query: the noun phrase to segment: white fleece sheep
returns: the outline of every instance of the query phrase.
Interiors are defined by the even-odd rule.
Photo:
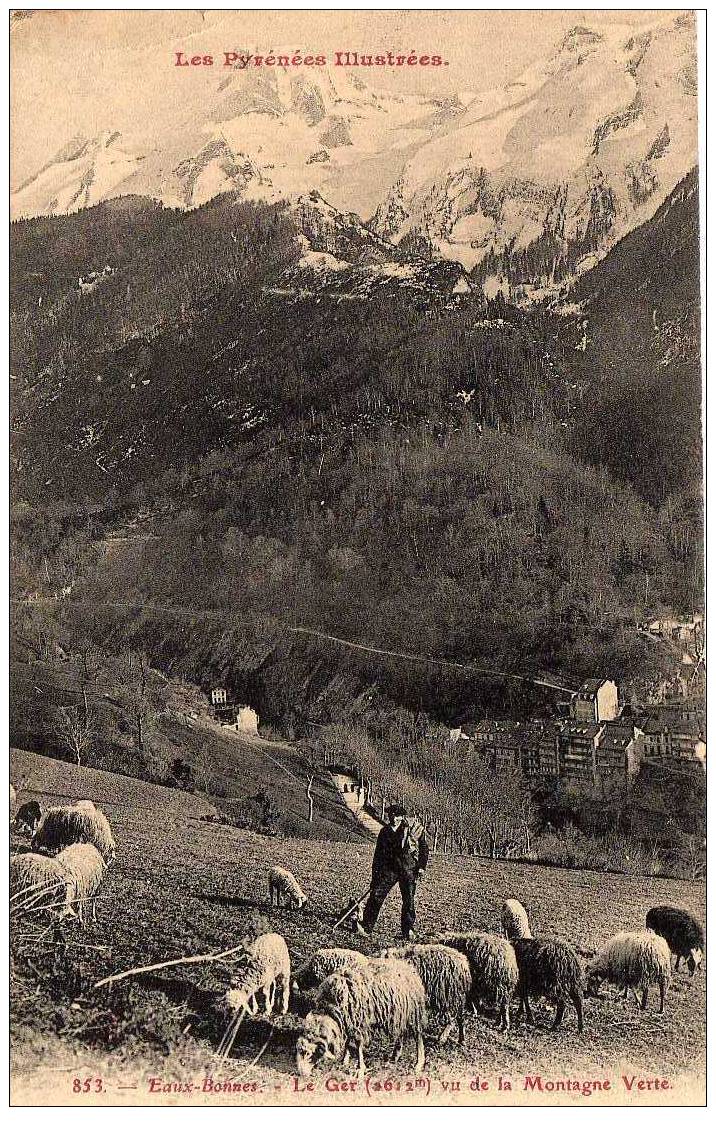
[[[470,966],[472,978],[471,1000],[496,1007],[499,1014],[499,1027],[507,1030],[510,1026],[510,1001],[518,983],[518,971],[515,950],[506,938],[486,932],[468,931],[464,932],[445,932],[435,937],[435,941],[454,948],[466,956]]]
[[[289,951],[284,938],[278,933],[267,933],[259,936],[247,950],[243,960],[239,964],[235,985],[224,995],[223,1004],[232,1014],[245,1009],[254,1016],[259,1010],[258,994],[262,992],[266,1015],[272,1015],[274,1002],[284,1015],[288,1010],[291,967]]]
[[[56,858],[27,852],[15,855],[11,858],[9,874],[10,910],[20,910],[38,907],[59,906],[66,902],[67,894],[66,874]]]
[[[313,989],[320,985],[330,974],[347,968],[369,964],[370,959],[359,951],[347,948],[323,948],[314,952],[306,963],[300,967],[294,978],[293,991]]]
[[[359,1076],[363,1077],[365,1069],[364,1052],[371,1044],[375,1034],[384,1035],[394,1046],[392,1059],[397,1060],[407,1039],[414,1038],[416,1043],[415,1072],[421,1072],[425,1064],[423,1030],[426,1018],[426,999],[424,987],[416,971],[407,962],[397,959],[370,959],[369,965],[331,974],[320,986],[312,1010],[305,1019],[303,1030],[297,1042],[296,1055],[298,1072],[303,1078],[310,1075],[316,1063],[323,1059],[347,1063],[351,1047],[357,1052]]]
[[[306,897],[294,875],[286,869],[276,865],[270,870],[268,878],[269,893],[271,905],[283,906],[284,899],[291,908],[301,909],[306,901]]]
[[[63,914],[78,915],[80,922],[84,923],[86,904],[90,904],[93,919],[95,916],[95,897],[107,867],[95,846],[84,844],[75,844],[63,850],[55,858],[33,853],[23,853],[12,858],[10,868],[11,907],[19,910],[40,907],[63,907]]]
[[[642,990],[641,1008],[646,1010],[649,987],[656,984],[659,988],[660,1000],[659,1013],[664,1011],[666,991],[671,981],[671,952],[665,939],[650,930],[634,932],[620,932],[608,940],[590,963],[588,970],[588,991],[596,996],[603,980],[622,987],[626,996],[629,988]]]
[[[527,911],[523,904],[515,899],[506,899],[503,905],[501,918],[503,935],[509,939],[532,938]]]
[[[96,897],[107,867],[97,848],[91,844],[77,843],[64,848],[55,858],[63,872],[67,890],[66,902],[68,911],[72,913],[75,906],[80,923],[84,923],[86,910],[91,911],[92,921],[96,921]]]
[[[467,957],[454,948],[437,943],[429,944],[411,944],[387,949],[381,953],[381,957],[402,959],[412,966],[418,974],[425,989],[428,1008],[441,1017],[448,1019],[440,1038],[440,1043],[445,1042],[454,1024],[457,1023],[459,1044],[464,1043],[464,1019],[472,988],[472,973]]]
[[[115,844],[109,823],[105,815],[90,802],[83,801],[73,806],[65,806],[51,807],[44,813],[33,838],[32,845],[33,850],[50,854],[55,854],[73,843],[86,843],[94,845],[98,850],[107,864],[111,863],[115,855]]]

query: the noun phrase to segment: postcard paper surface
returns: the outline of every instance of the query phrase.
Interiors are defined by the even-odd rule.
[[[476,1105],[703,1105],[705,1098],[705,710],[696,26],[693,11],[17,11],[11,12],[11,489],[10,736],[11,1097],[14,1105]]]

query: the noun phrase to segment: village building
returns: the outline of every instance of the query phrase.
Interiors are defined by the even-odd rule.
[[[214,707],[226,705],[227,701],[227,690],[222,687],[213,687],[211,690],[211,702]]]
[[[640,768],[644,751],[644,740],[643,733],[626,720],[619,719],[604,725],[595,750],[595,768],[599,786],[603,791],[627,788]]]
[[[521,754],[525,725],[518,721],[506,719],[486,719],[473,726],[471,737],[477,749],[483,753],[495,771],[501,773],[519,770],[521,766]]]
[[[570,715],[572,719],[592,723],[598,723],[614,719],[620,714],[617,685],[611,680],[594,678],[586,681],[579,690],[570,700]]]
[[[573,718],[565,721],[562,725],[560,733],[560,776],[567,782],[594,786],[596,782],[596,750],[603,727],[601,724]]]
[[[228,694],[226,689],[222,687],[215,687],[211,689],[210,696],[215,718],[221,725],[241,733],[258,736],[259,715],[251,705],[244,703],[228,703]]]
[[[684,719],[667,720],[659,717],[649,717],[644,724],[644,759],[646,763],[677,764],[705,771],[706,747],[700,723],[694,720]]]

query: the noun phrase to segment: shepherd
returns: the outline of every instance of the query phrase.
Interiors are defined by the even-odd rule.
[[[424,827],[417,818],[409,817],[404,807],[398,804],[389,806],[387,812],[388,824],[383,827],[378,836],[373,861],[370,891],[361,922],[355,923],[358,934],[367,935],[372,932],[383,902],[397,882],[400,889],[402,900],[401,927],[403,939],[410,940],[414,939],[415,913],[415,894],[417,880],[422,877],[427,865],[429,854]]]

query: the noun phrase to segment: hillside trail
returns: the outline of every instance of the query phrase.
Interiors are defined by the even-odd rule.
[[[359,793],[351,789],[355,784],[355,779],[345,774],[332,772],[331,776],[342,799],[349,810],[363,827],[373,835],[377,836],[383,826],[381,822],[365,810],[359,799]]]

